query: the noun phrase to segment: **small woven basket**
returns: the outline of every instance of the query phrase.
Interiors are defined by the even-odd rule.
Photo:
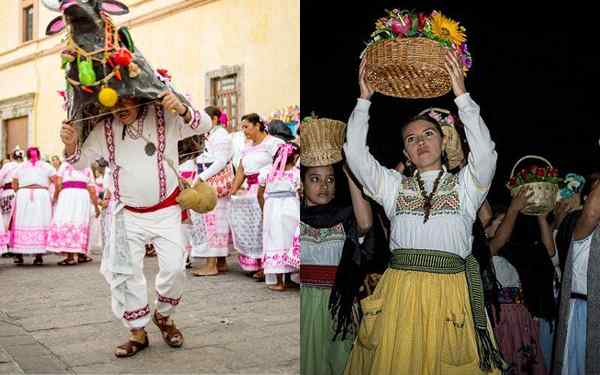
[[[413,37],[379,41],[369,46],[365,52],[366,66],[366,80],[376,91],[389,96],[407,98],[430,98],[442,96],[449,92],[451,88],[451,80],[444,66],[447,53],[447,49],[438,42],[422,37]]]
[[[523,187],[529,187],[533,192],[533,196],[529,199],[529,203],[522,211],[523,214],[533,216],[540,216],[546,214],[554,209],[556,199],[559,189],[557,184],[549,182],[532,182],[517,186],[511,189],[511,195],[514,197]],[[511,177],[513,177],[517,166],[519,163],[528,158],[533,158],[541,160],[548,164],[552,168],[551,163],[547,160],[545,158],[533,155],[529,155],[520,159],[514,166],[511,173]]]

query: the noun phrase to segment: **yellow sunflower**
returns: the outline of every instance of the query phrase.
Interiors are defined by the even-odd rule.
[[[462,44],[466,40],[466,36],[459,26],[459,23],[444,16],[440,12],[434,11],[431,17],[431,32],[436,36],[444,40],[448,40],[458,46]]]

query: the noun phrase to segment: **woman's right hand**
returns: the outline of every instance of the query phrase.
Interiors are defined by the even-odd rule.
[[[369,85],[366,80],[366,60],[363,58],[360,65],[359,70],[359,84],[361,93],[360,96],[361,99],[370,100],[374,92],[374,91]]]

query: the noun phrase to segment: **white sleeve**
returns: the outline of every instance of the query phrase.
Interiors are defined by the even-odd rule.
[[[222,171],[233,157],[233,148],[231,139],[228,133],[223,130],[223,132],[217,131],[215,134],[215,141],[212,145],[211,153],[214,155],[214,159],[211,165],[205,170],[199,174],[199,178],[205,181]]]
[[[167,126],[174,123],[178,130],[180,140],[208,132],[212,126],[212,122],[209,116],[204,110],[198,111],[193,108],[188,106],[188,110],[191,114],[191,120],[186,123],[183,117],[180,116],[176,113],[172,113],[168,111],[164,111],[165,121],[167,122]]]
[[[384,167],[376,160],[370,152],[366,143],[369,126],[369,115],[368,113],[371,102],[363,99],[358,99],[357,105],[349,118],[346,137],[346,142],[343,147],[347,164],[362,186],[366,193],[389,212],[400,189],[403,177],[402,175]]]
[[[495,150],[495,145],[491,138],[489,131],[486,125],[480,115],[480,107],[471,99],[470,94],[466,93],[454,99],[459,109],[459,116],[464,126],[467,140],[470,150],[468,157],[468,163],[459,173],[459,183],[463,188],[464,194],[463,198],[466,198],[468,205],[466,209],[474,215],[479,208],[485,198],[490,187],[496,170],[497,154]]]

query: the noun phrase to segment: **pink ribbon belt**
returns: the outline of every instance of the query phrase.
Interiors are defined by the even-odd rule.
[[[248,187],[250,188],[253,185],[258,185],[258,179],[259,175],[258,173],[256,174],[246,175]]]
[[[70,188],[81,189],[87,189],[88,184],[86,182],[80,181],[66,181],[68,182],[63,182],[62,187],[64,189]]]

